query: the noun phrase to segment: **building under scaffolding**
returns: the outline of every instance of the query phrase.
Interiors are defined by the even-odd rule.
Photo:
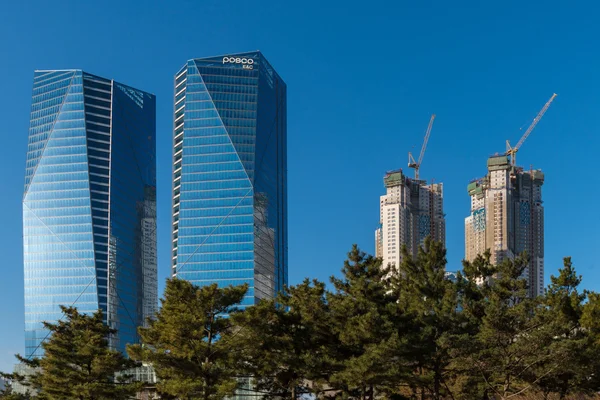
[[[441,241],[445,246],[445,216],[443,210],[443,183],[427,183],[426,181],[409,178],[399,169],[387,173],[384,177],[384,183],[387,193],[380,197],[380,224],[375,233],[376,249],[376,256],[382,258],[385,265],[399,266],[402,258],[401,250],[403,245],[407,246],[409,254],[416,257],[419,246],[423,244],[426,237],[431,236],[434,240]]]
[[[541,192],[541,188],[544,182],[544,175],[541,170],[525,170],[512,164],[509,155],[497,155],[489,158],[487,163],[488,173],[485,177],[471,182],[468,186],[468,192],[471,198],[471,213],[465,220],[465,260],[472,261],[478,255],[489,249],[492,255],[492,262],[499,263],[506,258],[512,258],[526,251],[529,258],[529,264],[524,273],[529,285],[529,296],[543,295],[544,281],[544,211]]]

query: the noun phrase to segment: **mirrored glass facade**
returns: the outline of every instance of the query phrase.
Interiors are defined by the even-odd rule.
[[[77,70],[35,71],[23,201],[24,271],[25,279],[25,355],[29,357],[42,355],[41,342],[49,335],[43,326],[42,321],[54,322],[62,317],[59,305],[76,306],[80,312],[93,312],[100,308],[104,311],[105,322],[119,332],[110,342],[116,349],[124,350],[126,344],[137,342],[137,329],[157,308],[155,119],[155,96],[113,81]]]
[[[173,248],[172,261],[173,275],[200,285],[217,283],[221,286],[248,284],[249,290],[242,305],[250,305],[262,298],[270,298],[287,284],[287,156],[286,85],[260,52],[247,53],[190,60],[175,76],[173,195]]]

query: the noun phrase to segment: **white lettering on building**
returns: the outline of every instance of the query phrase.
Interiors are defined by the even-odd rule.
[[[222,62],[224,64],[230,63],[243,65],[244,70],[245,69],[253,69],[254,60],[251,58],[229,57],[223,57]]]

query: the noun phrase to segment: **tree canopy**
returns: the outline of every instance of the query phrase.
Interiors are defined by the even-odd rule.
[[[414,258],[404,248],[400,266],[383,266],[382,260],[366,254],[353,245],[338,277],[331,277],[329,283],[308,279],[286,289],[274,298],[240,307],[249,287],[198,286],[178,278],[168,279],[160,310],[140,331],[141,343],[128,346],[130,360],[108,347],[108,339],[114,332],[102,324],[102,314],[84,315],[69,307],[63,308],[66,320],[46,325],[53,335],[43,344],[45,353],[41,359],[21,360],[36,371],[27,381],[39,399],[126,399],[138,385],[118,382],[137,361],[153,365],[158,379],[156,390],[162,399],[219,400],[236,396],[259,396],[266,399],[296,399],[307,396],[325,400],[443,400],[477,400],[533,398],[565,399],[571,396],[592,396],[600,391],[600,294],[580,289],[582,277],[577,274],[570,258],[566,258],[543,295],[529,298],[524,274],[529,261],[526,254],[493,265],[489,251],[464,264],[453,281],[446,278],[446,252],[443,245],[427,238]],[[6,390],[1,399],[29,399]]]
[[[247,286],[220,288],[215,284],[202,287],[195,286],[187,281],[176,278],[167,281],[164,297],[161,301],[162,306],[154,319],[150,319],[148,328],[139,328],[142,344],[128,346],[128,353],[133,359],[149,363],[154,367],[158,380],[157,389],[159,393],[182,399],[222,400],[224,397],[233,395],[239,386],[237,376],[240,365],[239,352],[233,347],[235,332],[230,315],[236,312],[236,307],[242,300],[247,290]]]
[[[139,384],[126,382],[130,378],[126,371],[134,368],[137,364],[109,346],[109,337],[117,332],[103,323],[103,312],[99,310],[91,315],[79,313],[76,308],[61,306],[64,318],[56,323],[43,323],[51,333],[41,345],[44,351],[43,357],[29,359],[17,355],[18,360],[34,372],[26,377],[16,374],[7,375],[12,379],[22,382],[31,389],[36,398],[53,400],[64,399],[92,400],[129,399],[140,388]],[[19,395],[12,393],[10,398],[20,398]]]

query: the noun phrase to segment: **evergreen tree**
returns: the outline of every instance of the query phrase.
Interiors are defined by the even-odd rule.
[[[580,328],[585,334],[585,349],[580,352],[581,355],[579,367],[580,368],[578,382],[582,388],[587,393],[596,393],[600,392],[600,294],[590,291],[586,291],[587,300],[583,307],[580,320]]]
[[[600,293],[592,292],[587,292],[587,303],[584,305],[581,317],[581,323],[583,328],[594,341],[594,344],[600,346]]]
[[[288,398],[295,399],[304,394],[311,393],[317,394],[325,381],[329,370],[327,355],[333,342],[328,305],[325,300],[325,284],[316,280],[311,283],[307,278],[301,285],[293,286],[273,300],[264,300],[257,305],[233,316],[238,331],[236,337],[242,349],[247,372],[252,378],[256,391],[267,399],[276,398]]]
[[[42,345],[44,356],[38,359],[28,359],[17,356],[20,361],[37,372],[26,378],[14,374],[13,377],[23,382],[39,393],[37,399],[67,399],[90,400],[129,399],[141,385],[134,383],[124,383],[131,378],[125,372],[136,366],[135,362],[126,358],[119,352],[109,348],[108,336],[116,334],[115,330],[108,327],[103,323],[103,314],[100,309],[92,315],[80,314],[75,307],[60,306],[66,318],[56,323],[43,323],[51,333],[49,337]],[[121,378],[116,378],[117,373]]]
[[[139,328],[142,345],[128,346],[128,352],[133,359],[151,363],[155,369],[158,380],[157,389],[159,393],[185,399],[219,400],[234,394],[240,384],[236,377],[240,368],[239,361],[240,349],[235,348],[233,338],[235,334],[232,322],[228,316],[237,311],[235,306],[242,301],[247,290],[247,286],[220,288],[215,284],[208,286],[198,287],[187,281],[175,278],[168,280],[161,308],[155,319],[149,320],[148,328]]]
[[[593,393],[594,389],[589,378],[594,374],[589,368],[595,363],[594,358],[598,356],[590,342],[590,337],[581,326],[581,319],[586,298],[586,293],[578,290],[582,278],[577,275],[568,256],[564,261],[564,267],[560,269],[558,276],[551,276],[551,282],[545,295],[542,299],[543,307],[538,309],[536,317],[539,322],[538,335],[538,340],[545,345],[539,350],[544,357],[528,371],[528,380],[536,385],[545,394],[557,393],[560,399],[564,398],[570,393]]]
[[[9,383],[5,383],[5,385],[0,391],[0,400],[27,400],[31,399],[31,395],[26,395],[18,394],[14,393],[12,389],[12,382],[15,378],[14,374],[10,374],[0,373],[0,377],[4,378],[9,380]]]
[[[381,259],[366,255],[354,245],[342,270],[343,278],[330,278],[336,292],[328,294],[327,298],[331,312],[332,329],[337,338],[337,343],[330,355],[333,367],[328,383],[338,398],[373,399],[383,393],[389,393],[397,388],[398,382],[404,380],[407,370],[399,355],[404,344],[402,336],[398,335],[397,304],[394,294],[390,289],[386,279],[389,275],[388,269],[382,268]]]
[[[9,389],[5,389],[1,391],[0,392],[0,400],[29,400],[34,398],[28,395],[14,393]]]
[[[491,263],[491,254],[489,250],[479,255],[471,262],[464,260],[462,272],[458,272],[456,285],[457,291],[457,300],[463,322],[463,332],[452,336],[453,344],[451,367],[453,374],[453,381],[451,385],[454,398],[466,400],[479,399],[488,399],[489,388],[479,371],[476,371],[471,360],[474,354],[481,350],[475,338],[479,332],[486,310],[487,300],[490,295],[493,278],[497,271],[497,267]]]
[[[474,296],[473,303],[475,298],[479,298],[478,304],[470,304],[472,310],[481,317],[479,329],[475,336],[468,340],[464,340],[460,343],[463,347],[460,363],[466,376],[481,378],[478,387],[484,389],[480,392],[481,398],[490,398],[495,396],[501,399],[506,399],[531,390],[532,385],[524,382],[526,375],[531,367],[544,361],[544,338],[539,321],[534,317],[537,309],[537,299],[527,298],[527,283],[522,276],[527,264],[526,257],[519,257],[513,260],[506,259],[495,268],[489,268],[486,276],[471,276],[483,284],[479,296]],[[488,269],[488,262],[478,265],[484,269]],[[469,268],[469,274],[475,272],[477,268]]]
[[[403,260],[394,281],[399,299],[398,303],[405,320],[412,322],[412,331],[408,333],[408,338],[413,374],[410,384],[416,394],[437,400],[451,394],[447,377],[452,374],[450,367],[455,335],[460,335],[466,328],[464,317],[458,310],[457,286],[445,278],[446,251],[441,243],[426,237],[424,245],[419,248],[418,255],[414,259],[403,247]]]

